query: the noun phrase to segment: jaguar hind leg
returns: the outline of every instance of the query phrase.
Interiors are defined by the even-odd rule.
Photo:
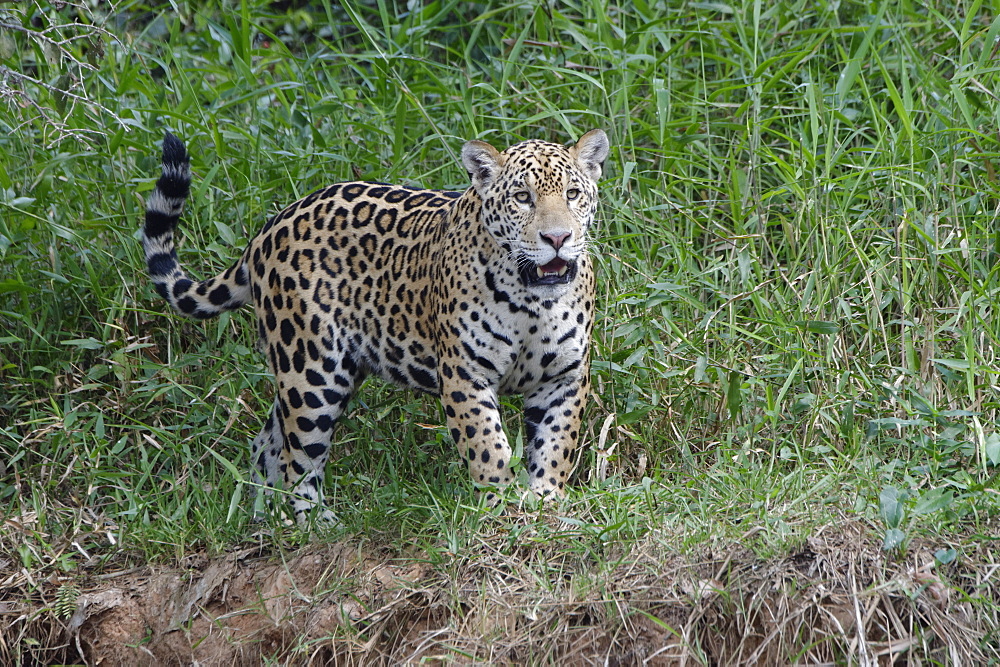
[[[330,427],[319,432],[319,439],[302,446],[302,434],[293,430],[291,442],[299,442],[299,447],[286,446],[290,441],[284,437],[281,399],[276,397],[270,413],[261,431],[252,442],[253,481],[260,485],[259,492],[267,503],[272,503],[276,497],[285,494],[275,493],[275,489],[289,490],[291,494],[288,498],[298,523],[303,526],[319,507],[316,517],[323,524],[335,524],[337,520],[333,512],[323,507],[322,481],[329,448],[333,422],[335,418],[323,413],[313,415],[312,419],[321,423],[329,420]],[[296,418],[302,426],[308,418],[300,414]]]
[[[289,498],[296,521],[303,525],[318,510],[318,517],[325,521],[335,520],[333,513],[324,508],[322,487],[334,426],[348,405],[362,374],[357,364],[347,356],[339,358],[317,354],[315,360],[308,354],[301,357],[295,352],[288,367],[279,362],[275,378],[277,391],[273,410],[261,433],[254,442],[254,462],[258,473],[268,487],[280,487],[291,494]]]
[[[258,492],[267,502],[271,502],[273,498],[273,489],[277,487],[281,477],[278,471],[278,464],[279,456],[284,443],[279,421],[279,402],[275,400],[267,419],[258,435],[252,440],[251,455],[251,471],[253,483],[259,485]]]

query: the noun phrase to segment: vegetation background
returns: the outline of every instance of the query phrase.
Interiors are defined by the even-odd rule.
[[[222,631],[220,585],[204,587],[181,617],[191,660],[355,661],[636,662],[1000,662],[998,569],[1000,308],[1000,102],[997,3],[867,0],[765,2],[458,2],[108,2],[0,3],[0,494],[0,653],[7,662],[96,661],[107,646],[161,656],[155,609],[126,641],[107,643],[101,614],[139,599],[156,568],[191,583],[222,562],[235,592],[238,568],[274,561],[293,580],[292,556],[317,553],[329,567],[298,592],[309,614],[334,608],[325,626],[254,601],[280,633]],[[568,142],[599,126],[613,139],[593,249],[600,266],[593,400],[574,492],[562,506],[494,512],[479,506],[435,401],[370,383],[340,425],[326,486],[343,527],[320,537],[274,521],[255,525],[246,451],[272,395],[248,311],[196,324],[168,313],[145,279],[137,226],[158,170],[158,143],[167,128],[188,142],[196,177],[180,244],[183,263],[203,278],[231,263],[258,228],[283,205],[331,181],[367,179],[462,190],[468,181],[456,157],[463,140],[481,138],[501,147],[529,137]],[[518,400],[508,401],[508,433],[521,442]]]

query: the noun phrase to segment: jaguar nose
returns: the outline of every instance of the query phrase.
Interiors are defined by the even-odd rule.
[[[556,231],[544,232],[539,232],[541,239],[556,250],[560,249],[566,240],[570,238],[571,232],[560,230],[554,230]]]

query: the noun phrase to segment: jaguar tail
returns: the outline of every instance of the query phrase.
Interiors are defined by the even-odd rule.
[[[227,310],[237,309],[248,302],[251,294],[246,263],[243,258],[215,277],[202,281],[191,280],[185,273],[179,262],[174,241],[174,233],[191,185],[190,161],[184,143],[168,131],[163,139],[162,171],[154,189],[147,199],[143,237],[143,245],[148,271],[157,291],[180,314],[199,319],[211,318]]]

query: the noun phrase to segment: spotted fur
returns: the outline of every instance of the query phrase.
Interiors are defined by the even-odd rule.
[[[295,515],[300,521],[322,503],[321,483],[334,425],[365,376],[373,374],[394,383],[441,397],[450,431],[476,485],[497,488],[512,483],[511,448],[501,426],[498,395],[523,393],[527,464],[531,490],[540,496],[563,495],[580,434],[581,415],[589,388],[589,344],[594,319],[595,280],[586,240],[597,206],[597,185],[609,147],[605,132],[594,129],[572,147],[527,140],[500,152],[484,142],[469,141],[461,156],[473,184],[464,192],[435,191],[363,182],[340,183],[312,193],[271,218],[230,268],[205,281],[190,280],[178,262],[173,235],[192,181],[188,157],[183,143],[168,132],[163,143],[162,174],[147,202],[143,242],[149,273],[158,293],[179,313],[202,320],[253,302],[261,341],[277,386],[272,410],[252,445],[255,473],[266,486],[291,490]]]

